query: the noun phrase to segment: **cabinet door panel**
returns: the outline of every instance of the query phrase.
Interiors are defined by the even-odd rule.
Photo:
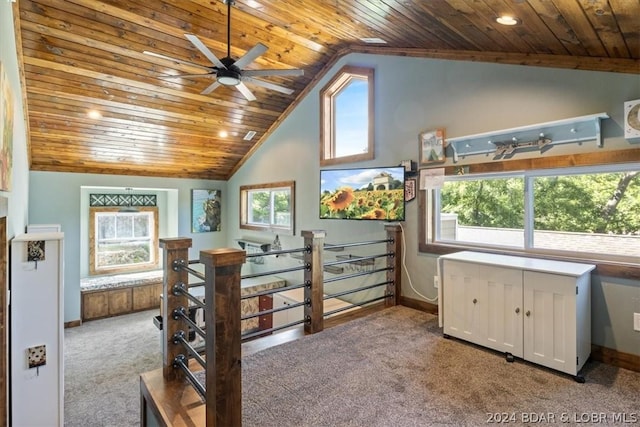
[[[105,317],[109,315],[109,307],[108,294],[107,290],[102,292],[88,292],[82,294],[82,320],[89,320],[97,318]]]
[[[444,321],[444,332],[452,336],[476,343],[485,342],[486,330],[486,315],[484,311],[487,307],[486,288],[481,285],[478,280],[478,264],[445,260],[443,267],[443,277]]]
[[[132,291],[130,287],[125,289],[117,290],[111,290],[108,292],[109,310],[109,315],[116,315],[131,312],[132,310]]]
[[[524,358],[530,361],[571,374],[576,374],[576,280],[572,277],[526,271],[524,278],[524,308],[525,312],[524,325]]]
[[[523,300],[522,291],[523,274],[521,270],[495,267],[481,266],[478,273],[479,278],[487,289],[486,297],[487,315],[486,342],[482,344],[499,351],[510,353],[518,357],[523,357],[523,338],[522,333],[523,321],[522,304]]]
[[[162,284],[152,284],[148,285],[138,286],[132,288],[133,296],[133,310],[142,310],[154,308],[159,308],[160,304],[160,295],[162,292]]]

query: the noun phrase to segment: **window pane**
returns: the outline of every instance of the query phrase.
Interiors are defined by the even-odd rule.
[[[248,222],[256,224],[264,224],[268,225],[270,221],[270,191],[250,191],[248,194],[248,202],[250,207],[248,214]]]
[[[290,194],[289,190],[277,190],[273,192],[274,206],[274,224],[282,226],[289,226],[291,223]]]
[[[106,239],[115,238],[115,216],[109,215],[103,215],[97,214],[97,228],[98,240],[102,240]]]
[[[640,170],[627,172],[587,174],[549,177],[539,177],[534,179],[534,233],[533,246],[538,248],[640,257]]]
[[[130,267],[139,264],[147,264],[154,261],[154,234],[152,230],[155,229],[153,212],[122,213],[118,212],[105,212],[96,214],[97,234],[94,251],[96,268]]]
[[[116,217],[116,236],[120,238],[133,237],[133,223],[132,216],[127,214],[123,215],[121,214]]]
[[[342,157],[357,154],[367,153],[368,147],[368,84],[366,80],[353,78],[343,89],[334,96],[335,150],[335,157]]]
[[[152,222],[152,214],[139,214],[134,217],[134,237],[150,237],[150,226]]]
[[[524,243],[524,180],[521,176],[512,178],[498,178],[469,181],[446,181],[440,191],[441,208],[440,215],[440,239],[493,245],[523,247]]]

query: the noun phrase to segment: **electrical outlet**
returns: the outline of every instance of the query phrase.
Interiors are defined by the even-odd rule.
[[[439,278],[438,276],[434,276],[433,281],[434,279],[434,288],[439,288]]]
[[[636,331],[640,331],[640,313],[634,313],[634,330]]]

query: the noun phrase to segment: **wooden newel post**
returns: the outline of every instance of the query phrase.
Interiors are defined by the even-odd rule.
[[[387,244],[387,252],[396,254],[392,257],[387,257],[387,266],[392,268],[392,270],[388,270],[386,276],[387,281],[392,282],[386,285],[386,295],[393,295],[393,298],[385,298],[385,306],[388,307],[398,305],[400,300],[401,292],[402,262],[402,240],[403,236],[401,227],[397,224],[384,225],[387,233],[387,239],[390,240]]]
[[[246,260],[246,252],[234,249],[215,249],[200,252],[200,261],[205,267],[205,302],[207,307],[205,311],[206,389],[206,427],[218,426],[231,427],[240,426],[242,418],[241,353],[241,268]]]
[[[178,262],[183,261],[188,264],[188,250],[192,245],[192,240],[189,238],[164,238],[159,240],[159,245],[163,252],[163,261],[164,271],[163,278],[162,319],[163,375],[166,380],[174,380],[184,378],[184,375],[182,371],[173,367],[173,360],[180,354],[184,353],[183,347],[173,344],[173,337],[175,333],[183,328],[183,324],[179,321],[174,320],[172,314],[175,309],[182,307],[186,308],[188,304],[187,297],[183,295],[175,296],[172,290],[175,284],[180,283],[188,284],[188,272],[180,269],[174,269],[174,262]]]
[[[324,299],[323,278],[323,260],[324,244],[326,232],[322,230],[314,230],[310,231],[302,231],[301,235],[304,239],[304,248],[311,248],[311,252],[305,252],[304,263],[311,268],[305,269],[304,276],[305,283],[310,283],[311,287],[305,287],[304,295],[305,301],[311,301],[310,306],[305,304],[304,311],[305,319],[310,319],[310,322],[305,322],[304,327],[305,333],[313,334],[323,330]]]

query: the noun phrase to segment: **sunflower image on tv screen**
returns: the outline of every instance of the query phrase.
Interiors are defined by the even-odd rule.
[[[405,221],[404,167],[385,167],[383,168],[369,168],[321,170],[320,219],[347,219],[393,221]]]

